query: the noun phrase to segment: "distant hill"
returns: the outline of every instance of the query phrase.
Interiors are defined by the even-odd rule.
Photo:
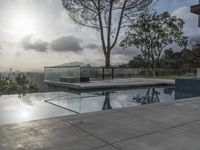
[[[81,66],[82,67],[86,65],[85,63],[81,62],[68,62],[70,63],[66,63],[58,66]]]

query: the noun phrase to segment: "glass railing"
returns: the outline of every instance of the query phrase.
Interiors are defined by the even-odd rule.
[[[196,77],[196,69],[156,69],[155,71],[155,75],[153,75],[153,71],[149,69],[144,69],[126,68],[114,68],[113,71],[113,78],[169,78],[184,77],[182,78],[189,77]]]
[[[80,76],[81,78],[88,77],[89,77],[89,79],[90,81],[95,80],[99,80],[103,79],[103,68],[93,67],[81,67],[80,72]]]
[[[77,66],[73,67],[60,66],[58,67],[45,67],[44,72],[45,77],[45,81],[64,82],[69,83],[75,83],[80,82],[80,67]]]
[[[156,69],[155,71],[155,75],[154,75],[152,70],[148,69],[126,68],[112,68],[92,67],[81,67],[77,66],[73,67],[65,66],[61,66],[59,67],[45,67],[45,81],[63,82],[66,83],[76,83],[94,81],[102,80],[107,79],[128,78],[171,78],[184,77],[182,78],[189,77],[196,77],[196,69]]]

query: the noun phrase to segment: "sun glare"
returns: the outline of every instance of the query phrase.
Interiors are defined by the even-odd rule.
[[[22,14],[18,14],[20,15],[17,15],[14,17],[11,25],[13,30],[18,34],[24,35],[33,33],[35,30],[35,22],[33,17],[28,15]]]

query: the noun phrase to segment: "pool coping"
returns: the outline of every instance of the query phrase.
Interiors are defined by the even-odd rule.
[[[85,90],[98,89],[115,88],[123,88],[140,87],[157,86],[174,86],[175,84],[175,80],[160,79],[144,78],[131,78],[127,79],[118,79],[108,80],[96,81],[92,81],[88,83],[68,83],[53,81],[45,80],[44,83],[46,83],[48,85],[58,86],[62,87],[66,87],[70,89],[79,90]]]

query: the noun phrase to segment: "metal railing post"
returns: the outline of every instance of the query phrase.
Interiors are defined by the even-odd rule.
[[[103,70],[103,81],[105,79],[104,72],[104,67]]]
[[[112,79],[114,79],[114,68],[112,68]]]

